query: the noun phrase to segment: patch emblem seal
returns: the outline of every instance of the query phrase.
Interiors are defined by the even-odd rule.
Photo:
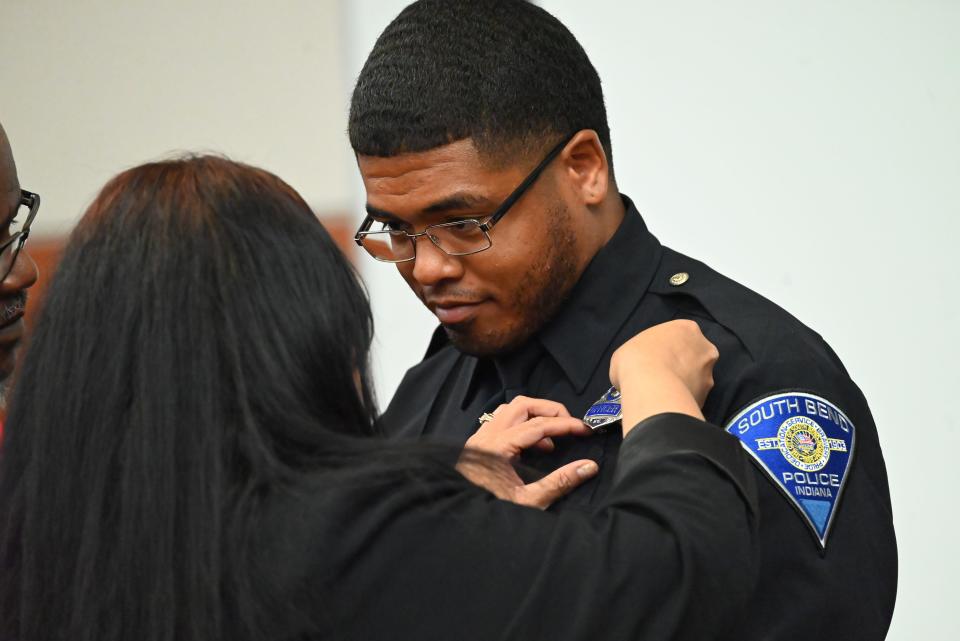
[[[821,547],[825,548],[830,529],[843,491],[853,454],[855,441],[855,427],[846,415],[835,405],[826,399],[806,392],[791,391],[768,396],[749,405],[728,422],[725,430],[738,438],[747,451],[788,498],[815,535]]]

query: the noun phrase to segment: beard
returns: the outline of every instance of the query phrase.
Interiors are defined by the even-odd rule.
[[[548,228],[549,240],[546,250],[525,274],[517,274],[517,284],[509,300],[503,303],[512,313],[513,320],[507,324],[481,331],[475,329],[472,322],[462,327],[444,327],[450,341],[459,351],[479,357],[492,356],[509,353],[522,345],[541,329],[556,313],[565,301],[579,277],[578,268],[575,259],[575,238],[568,209],[564,203],[558,203],[557,207],[549,212],[551,224]]]

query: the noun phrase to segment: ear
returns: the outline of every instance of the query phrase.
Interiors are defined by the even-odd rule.
[[[586,129],[578,132],[570,141],[560,155],[560,161],[564,166],[566,175],[574,191],[585,205],[597,205],[603,202],[610,186],[609,167],[605,152],[596,131]]]

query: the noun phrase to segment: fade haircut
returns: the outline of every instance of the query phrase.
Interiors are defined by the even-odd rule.
[[[600,79],[581,45],[567,28],[546,11],[524,0],[421,0],[406,7],[380,35],[359,76],[352,96],[348,134],[356,154],[385,157],[428,150],[470,137],[482,155],[496,162],[537,154],[569,134],[586,128],[596,131],[612,168],[611,144]]]

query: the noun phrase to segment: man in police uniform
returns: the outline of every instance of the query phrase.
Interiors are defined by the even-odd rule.
[[[350,133],[367,194],[367,214],[356,239],[375,259],[395,263],[408,285],[441,322],[422,362],[409,370],[382,420],[387,431],[404,436],[466,440],[477,427],[479,417],[519,395],[549,398],[598,426],[616,418],[616,392],[608,393],[607,370],[613,350],[643,329],[676,318],[695,319],[722,355],[714,371],[715,385],[704,406],[705,418],[739,439],[755,461],[760,490],[760,570],[749,607],[734,630],[717,630],[717,639],[882,639],[888,629],[896,592],[897,559],[887,479],[876,430],[867,403],[828,344],[779,307],[697,261],[661,245],[614,180],[610,141],[599,78],[579,44],[564,26],[540,8],[520,0],[420,1],[406,8],[383,32],[357,80],[351,106]],[[578,489],[553,509],[588,509],[610,486],[620,430],[601,430],[586,439],[556,439],[526,453],[525,463],[547,470],[578,458],[592,458],[601,464],[600,477]],[[657,576],[638,576],[637,581],[657,581]]]

